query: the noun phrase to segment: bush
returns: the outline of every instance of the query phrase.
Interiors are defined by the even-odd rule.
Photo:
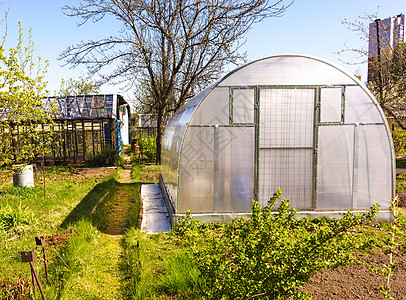
[[[125,162],[124,158],[120,155],[118,149],[107,148],[100,153],[99,153],[91,157],[89,161],[88,160],[88,165],[92,166],[92,167],[113,166],[117,166],[124,167]]]
[[[139,140],[139,146],[141,153],[145,155],[147,158],[148,162],[154,162],[156,159],[156,139],[155,137],[147,136],[142,136]]]
[[[348,211],[341,219],[329,221],[324,218],[312,220],[305,218],[295,218],[296,210],[291,210],[287,200],[283,199],[276,212],[272,210],[276,202],[282,195],[283,190],[279,189],[264,208],[254,201],[250,221],[240,218],[234,219],[230,225],[213,225],[203,224],[198,221],[191,221],[190,215],[175,228],[175,232],[186,240],[192,251],[192,256],[197,264],[202,278],[200,290],[203,298],[212,299],[250,299],[254,298],[267,299],[300,299],[309,298],[309,294],[299,289],[316,273],[322,269],[345,265],[353,261],[351,252],[357,244],[356,237],[350,233],[351,229],[374,217],[379,209],[375,206],[368,212],[356,215]]]
[[[401,128],[397,127],[395,127],[391,129],[392,133],[392,134],[394,145],[396,155],[405,155],[406,153],[406,131]]]

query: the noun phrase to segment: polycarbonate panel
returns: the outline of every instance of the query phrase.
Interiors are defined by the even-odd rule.
[[[195,213],[204,212],[213,212],[214,208],[214,149],[214,133],[215,127],[189,127],[186,133],[181,153],[180,164],[178,200],[178,213],[185,213],[189,210]]]
[[[298,56],[275,56],[259,60],[242,67],[229,75],[225,79],[219,83],[219,86],[235,86],[258,85],[328,85],[355,84],[355,79],[334,66],[324,61],[319,60],[315,58]]]
[[[188,124],[192,116],[199,104],[210,91],[213,86],[210,86],[200,93],[180,108],[170,120],[167,125],[165,131],[162,142],[162,158],[161,156],[162,163],[161,172],[167,192],[174,208],[176,209],[177,205],[178,191],[178,168],[182,142]]]
[[[254,106],[255,98],[254,89],[233,89],[232,97],[233,109],[233,123],[235,124],[250,123],[254,123]]]
[[[321,105],[320,122],[342,122],[342,88],[321,88]]]
[[[218,164],[219,168],[218,181],[218,197],[214,197],[217,202],[214,206],[216,212],[247,212],[251,211],[252,205],[252,201],[254,198],[254,144],[255,132],[254,127],[231,127],[226,128],[218,128],[219,132],[219,149]]]
[[[318,163],[317,168],[317,209],[350,209],[352,204],[353,165],[354,137],[354,126],[348,126],[339,125],[335,126],[319,126],[319,133]]]
[[[313,149],[261,149],[259,152],[259,201],[260,205],[266,205],[269,199],[280,186],[283,190],[283,197],[288,199],[292,208],[307,209],[312,209],[313,173]]]
[[[356,194],[355,208],[368,208],[376,203],[380,204],[381,209],[386,209],[390,207],[390,200],[393,196],[392,173],[392,165],[390,144],[386,130],[385,125],[359,125],[359,132],[358,175]]]
[[[207,96],[204,101],[200,104],[192,118],[190,124],[193,125],[216,125],[214,124],[223,125],[229,125],[229,88],[214,88]]]
[[[313,147],[314,118],[314,109],[315,93],[314,89],[260,89],[260,148],[265,147]]]
[[[165,181],[166,190],[168,193],[169,199],[171,200],[173,207],[176,207],[177,192],[178,168],[178,164],[179,150],[181,142],[181,138],[180,133],[173,124],[169,123],[164,133],[163,138],[162,144],[161,167],[161,173]]]
[[[382,123],[384,122],[378,110],[377,106],[366,92],[359,86],[350,86],[345,88],[345,123]]]
[[[181,156],[179,183],[178,208],[178,213],[184,213],[191,209],[194,213],[215,212],[250,212],[254,196],[254,140],[255,132],[254,127],[191,127],[187,129]]]

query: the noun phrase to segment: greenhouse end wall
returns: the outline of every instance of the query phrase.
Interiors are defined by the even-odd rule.
[[[190,210],[195,217],[207,221],[226,221],[235,216],[248,216],[254,199],[264,206],[278,188],[282,188],[292,207],[300,209],[301,215],[336,217],[347,210],[364,211],[377,202],[381,208],[380,219],[391,219],[390,202],[394,192],[394,153],[389,129],[382,111],[374,98],[355,77],[324,61],[310,57],[287,55],[266,58],[246,65],[229,74],[194,98],[178,111],[168,125],[164,135],[163,146],[162,186],[173,209],[173,222]]]

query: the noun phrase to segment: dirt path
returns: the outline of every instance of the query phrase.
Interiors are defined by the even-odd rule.
[[[128,154],[124,154],[125,164],[125,165],[122,171],[121,169],[119,180],[118,178],[118,182],[123,183],[128,183],[133,181],[131,174],[132,170],[131,158]]]

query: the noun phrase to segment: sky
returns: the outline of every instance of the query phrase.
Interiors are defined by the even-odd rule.
[[[355,63],[361,61],[352,54],[336,54],[344,48],[357,48],[366,47],[365,43],[358,34],[348,29],[342,20],[356,21],[361,15],[377,13],[378,17],[382,19],[400,14],[406,14],[406,0],[295,0],[283,16],[264,20],[252,27],[246,37],[246,42],[242,49],[246,54],[249,61],[276,54],[297,54],[308,55],[322,58],[337,64],[352,73],[361,74],[364,82],[366,75],[366,64],[350,65],[342,61]],[[81,76],[88,77],[84,66],[73,69],[57,58],[66,48],[83,40],[102,38],[106,36],[113,35],[121,28],[114,19],[100,23],[87,23],[83,26],[77,27],[78,18],[70,17],[63,14],[61,7],[65,5],[74,5],[79,0],[7,0],[11,2],[7,20],[7,35],[5,47],[14,47],[18,36],[17,26],[20,21],[24,30],[31,28],[35,51],[34,55],[49,60],[49,68],[46,78],[48,82],[48,90],[53,91],[59,90],[61,79],[77,78]],[[132,98],[132,93],[124,90],[118,85],[105,85],[101,87],[101,93],[120,93],[126,98]],[[0,11],[4,13],[7,5],[1,4]],[[4,25],[0,33],[5,31]]]

